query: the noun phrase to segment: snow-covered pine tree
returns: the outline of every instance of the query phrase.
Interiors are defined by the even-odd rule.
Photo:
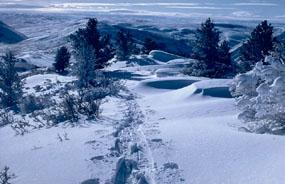
[[[23,92],[22,90],[23,86],[23,83],[15,69],[16,58],[14,54],[10,51],[5,54],[6,55],[1,57],[0,66],[0,103],[2,107],[9,107],[15,110],[17,106],[16,106],[22,96]]]
[[[236,96],[237,104],[238,108],[242,111],[237,117],[247,124],[249,129],[254,132],[259,133],[285,134],[285,65],[279,60],[277,60],[270,56],[267,56],[265,59],[266,65],[262,62],[258,62],[252,70],[246,73],[237,75],[234,79],[233,84],[231,88],[233,96]]]
[[[74,64],[73,68],[78,79],[78,87],[81,88],[85,88],[89,86],[89,85],[93,85],[94,80],[95,76],[95,67],[94,58],[96,58],[96,56],[94,54],[94,48],[87,43],[86,41],[82,41],[81,43],[81,47],[78,48],[76,52],[75,58],[77,62]]]
[[[92,47],[94,53],[93,55],[97,57],[95,58],[94,56],[95,68],[93,69],[102,69],[109,65],[108,61],[113,58],[115,54],[115,50],[112,43],[111,44],[110,35],[101,36],[97,27],[98,21],[96,18],[91,18],[87,23],[86,28],[82,28],[77,30],[74,34],[70,35],[70,38],[75,55],[78,55],[78,53],[82,44],[81,42],[85,42],[91,47]]]
[[[244,72],[248,71],[248,68],[252,68],[255,64],[256,63],[260,61],[264,61],[265,56],[269,55],[270,51],[274,50],[273,49],[273,27],[265,20],[258,24],[257,26],[253,31],[247,41],[242,46],[240,51],[241,57],[240,56],[241,61],[241,65],[242,67],[242,62],[246,62],[249,64],[245,65],[248,67],[243,68],[241,67],[241,71]],[[251,65],[251,67],[249,67],[247,65]]]
[[[123,61],[129,59],[130,56],[135,52],[136,48],[136,43],[135,45],[133,37],[129,31],[124,31],[126,30],[122,29],[117,33],[116,42],[116,47],[117,45],[116,51],[116,55],[119,60]]]
[[[60,47],[57,51],[55,59],[55,63],[53,65],[56,71],[61,72],[63,72],[68,65],[69,65],[69,61],[71,56],[70,52],[69,52],[67,47],[63,46],[61,47]]]
[[[149,38],[146,38],[143,45],[142,52],[144,54],[148,54],[153,50],[159,49],[158,48],[158,46],[156,42]]]
[[[275,59],[280,60],[281,63],[285,64],[285,36],[281,39],[279,40],[281,41],[278,41],[274,42],[273,49],[273,50],[272,54]]]

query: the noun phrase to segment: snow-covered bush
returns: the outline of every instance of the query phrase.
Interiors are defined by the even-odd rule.
[[[11,180],[15,178],[16,177],[15,174],[11,174],[9,171],[10,168],[8,166],[4,166],[6,167],[1,168],[0,173],[0,184],[10,184]]]
[[[90,86],[86,88],[78,89],[76,91],[72,90],[66,90],[61,92],[63,93],[59,96],[63,99],[62,100],[50,108],[42,110],[42,115],[44,120],[48,122],[46,123],[51,126],[56,125],[62,122],[68,121],[73,123],[77,123],[81,118],[90,119],[96,119],[99,115],[101,111],[100,107],[104,100],[108,96],[113,96],[118,94],[122,86],[119,81],[114,81],[107,77],[99,77],[99,74],[95,81],[96,87]]]
[[[231,89],[233,96],[235,96],[237,100],[237,104],[238,108],[242,111],[238,116],[238,118],[247,123],[249,130],[257,133],[261,133],[284,134],[285,132],[285,65],[278,60],[276,60],[270,56],[266,56],[265,61],[266,65],[259,61],[254,68],[250,71],[246,73],[237,75],[234,79]]]
[[[3,110],[0,110],[0,128],[5,126],[9,124],[12,124],[14,121],[13,115],[7,111]]]
[[[41,110],[45,108],[45,104],[49,101],[44,100],[44,98],[38,97],[37,98],[34,94],[30,94],[26,96],[21,100],[20,108],[21,112],[25,114],[31,113],[37,110]]]

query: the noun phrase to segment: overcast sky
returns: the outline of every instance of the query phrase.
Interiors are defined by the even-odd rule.
[[[281,21],[285,21],[285,0],[273,0],[267,1],[251,0],[154,0],[83,0],[0,0],[0,11],[6,9],[29,8],[33,8],[34,5],[42,5],[51,10],[56,10],[63,9],[66,11],[72,11],[76,10],[81,11],[120,11],[151,14],[157,15],[161,14],[176,15],[176,14],[185,15],[220,17],[230,17],[244,19],[277,19]]]

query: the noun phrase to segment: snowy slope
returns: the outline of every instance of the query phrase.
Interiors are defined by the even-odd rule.
[[[283,136],[249,134],[239,130],[243,125],[237,118],[238,109],[228,90],[231,79],[213,79],[184,76],[179,72],[189,60],[175,55],[160,51],[154,51],[149,55],[136,56],[130,61],[118,62],[109,67],[108,71],[125,82],[127,90],[123,92],[122,97],[116,97],[108,98],[102,107],[102,113],[99,119],[95,121],[86,121],[74,126],[64,123],[57,126],[33,130],[22,136],[17,134],[8,126],[0,128],[0,167],[7,165],[16,176],[11,182],[17,184],[78,184],[89,179],[99,179],[100,183],[110,183],[115,171],[117,162],[123,157],[137,161],[139,169],[135,170],[132,174],[143,173],[150,184],[199,184],[203,183],[210,184],[282,184],[285,179],[284,173],[285,167],[284,155],[285,151],[283,147],[285,140]],[[195,29],[205,17],[199,14],[195,18],[183,17],[177,21],[177,17],[149,16],[130,15],[126,16],[122,10],[115,10],[111,13],[49,13],[39,13],[1,12],[2,17],[13,27],[26,35],[30,38],[11,47],[21,52],[20,57],[40,66],[50,66],[53,61],[55,51],[59,46],[67,44],[66,36],[85,24],[88,17],[97,17],[104,22],[103,26],[106,32],[113,34],[120,27],[125,27],[129,29],[140,37],[146,33],[150,36],[166,40],[168,45],[174,43],[176,38],[185,39],[193,37]],[[237,46],[248,34],[258,21],[237,21],[234,25],[231,21],[218,19],[218,28],[224,32],[223,37],[231,41],[232,46]],[[46,89],[51,84],[55,84],[59,81],[64,84],[74,81],[74,77],[55,74],[37,74],[26,78],[25,92],[42,94],[36,91],[36,85]],[[115,154],[114,149],[117,138],[121,140],[123,147],[121,155]],[[130,148],[136,144],[140,147],[138,154],[130,154]],[[1,52],[10,46],[3,43],[0,47]],[[276,23],[278,30],[285,26],[281,23]],[[136,178],[132,175],[130,179],[135,184]],[[271,4],[283,4],[273,0]],[[276,6],[267,3],[266,7]],[[180,47],[174,44],[175,50]],[[62,7],[67,9],[71,7]]]
[[[285,164],[283,158],[285,151],[281,146],[285,143],[285,138],[281,136],[249,134],[238,130],[242,125],[236,116],[238,112],[234,99],[230,97],[228,89],[231,79],[212,79],[173,75],[173,70],[180,70],[178,63],[184,63],[184,59],[178,59],[154,65],[126,67],[126,62],[119,62],[109,68],[109,71],[130,73],[129,77],[124,79],[131,95],[127,98],[110,98],[103,106],[103,113],[97,121],[85,122],[75,126],[64,124],[54,127],[32,131],[22,136],[18,135],[8,126],[0,129],[0,145],[5,150],[0,152],[0,164],[9,166],[11,170],[17,177],[11,181],[16,184],[28,183],[33,184],[46,184],[50,183],[59,184],[68,184],[79,183],[89,179],[99,179],[100,183],[110,182],[117,162],[121,157],[116,156],[112,150],[116,141],[115,132],[126,122],[131,121],[130,127],[125,127],[118,136],[124,145],[123,156],[138,161],[139,170],[133,171],[144,173],[149,183],[176,183],[241,184],[245,183],[258,184],[279,184],[285,179],[283,172]],[[54,83],[59,80],[64,83],[75,79],[67,76],[59,76],[55,74],[41,74],[28,77],[26,81],[26,90],[32,91],[33,87],[37,85],[45,86],[47,81]],[[138,156],[131,154],[127,149],[136,143],[140,148]],[[157,71],[164,69],[164,76],[156,75]],[[165,59],[165,55],[161,55],[156,60]],[[167,75],[167,71],[171,71],[171,75]]]

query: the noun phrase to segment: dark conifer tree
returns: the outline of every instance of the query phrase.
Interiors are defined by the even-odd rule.
[[[57,51],[57,53],[55,59],[55,63],[53,64],[56,70],[56,71],[61,72],[63,72],[65,69],[69,64],[70,59],[71,55],[67,48],[67,47],[64,46],[60,48]]]
[[[23,92],[22,93],[23,84],[22,80],[21,80],[16,71],[15,66],[16,60],[15,55],[11,52],[9,52],[5,54],[7,55],[1,57],[0,66],[0,105],[2,105],[2,107],[10,107],[14,109],[15,110],[17,106],[16,106],[22,96]]]
[[[230,49],[228,43],[229,42],[225,40],[220,44],[219,51],[219,60],[218,62],[228,65],[231,65],[231,58]]]
[[[219,30],[215,28],[215,26],[213,22],[209,17],[205,22],[202,23],[200,28],[197,29],[196,38],[193,49],[192,57],[197,60],[205,62],[205,64],[209,66],[212,65],[219,60],[219,50],[220,32]]]
[[[218,78],[223,77],[227,77],[232,68],[231,63],[231,58],[230,49],[227,41],[220,42],[220,31],[214,27],[215,25],[209,17],[205,22],[202,23],[200,28],[197,29],[196,38],[193,45],[192,56],[196,61],[191,63],[190,67],[183,70],[185,74],[197,76],[216,77]]]
[[[260,61],[264,61],[265,56],[269,55],[269,52],[272,51],[273,47],[273,27],[265,20],[258,24],[257,26],[253,31],[250,36],[248,40],[244,43],[241,49],[241,60],[244,61],[251,61],[253,64]]]
[[[113,45],[112,44],[110,39],[110,35],[101,36],[98,30],[97,26],[98,22],[96,18],[91,18],[87,23],[86,28],[80,29],[78,29],[75,33],[70,36],[70,38],[72,42],[72,46],[74,50],[75,55],[78,55],[78,52],[83,45],[84,45],[86,41],[88,45],[91,46],[94,51],[94,62],[95,70],[98,69],[102,69],[108,65],[109,65],[108,61],[113,58],[115,54],[115,50]]]
[[[142,53],[144,54],[148,54],[153,50],[159,49],[158,48],[158,47],[157,43],[149,38],[146,38],[144,42],[143,48],[142,49]]]
[[[127,33],[125,30],[121,29],[117,34],[116,43],[117,48],[116,50],[116,54],[118,59],[123,61],[129,59],[130,55],[134,53],[136,49],[136,44],[135,46],[134,40],[132,36],[129,31]]]

